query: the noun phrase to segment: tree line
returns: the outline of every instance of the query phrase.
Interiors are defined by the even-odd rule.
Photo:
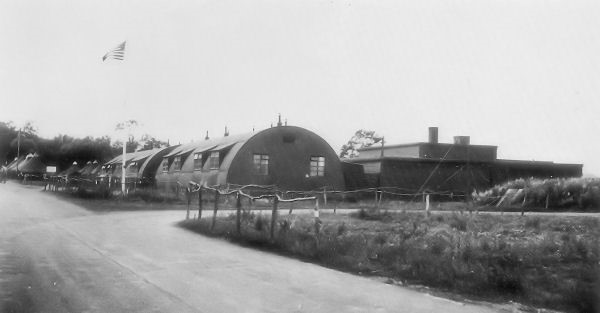
[[[44,138],[38,135],[38,131],[34,124],[30,122],[26,123],[20,130],[11,122],[0,122],[0,164],[4,165],[11,162],[18,155],[24,156],[30,153],[37,153],[44,164],[55,166],[60,170],[67,168],[74,162],[83,165],[89,161],[105,162],[122,152],[123,143],[119,140],[112,140],[109,136],[76,138],[68,135],[60,134],[52,138]],[[126,151],[131,152],[164,147],[169,144],[159,140],[150,135],[146,134],[139,139],[129,138],[126,144]]]

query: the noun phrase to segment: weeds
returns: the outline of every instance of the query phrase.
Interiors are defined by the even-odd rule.
[[[467,231],[467,217],[463,216],[460,216],[454,213],[453,213],[449,221],[449,225],[454,229],[462,232]]]
[[[376,274],[399,280],[425,285],[476,297],[494,300],[511,300],[569,312],[595,312],[599,309],[597,300],[600,289],[600,254],[598,218],[571,218],[500,216],[436,215],[426,218],[421,214],[404,213],[393,215],[384,212],[366,211],[346,217],[323,215],[321,229],[317,234],[312,217],[295,216],[293,222],[281,221],[275,240],[271,241],[266,230],[269,224],[267,220],[259,215],[251,218],[244,225],[241,237],[235,234],[235,221],[224,218],[219,221],[214,231],[210,233],[209,224],[202,221],[182,226],[213,236],[224,237],[236,242],[293,256],[335,268],[365,275]]]
[[[364,220],[379,221],[389,221],[392,219],[392,215],[386,210],[387,211],[382,211],[378,209],[375,209],[371,208],[367,209],[361,208],[358,212],[354,212],[350,214],[353,217]]]
[[[534,216],[532,217],[527,217],[527,219],[525,223],[525,227],[535,229],[533,230],[539,231],[540,229],[541,218],[538,216]]]

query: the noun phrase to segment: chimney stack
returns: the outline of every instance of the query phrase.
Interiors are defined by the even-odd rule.
[[[429,127],[429,140],[428,142],[433,144],[437,144],[438,142],[438,127]]]
[[[229,132],[227,126],[225,126],[224,136],[226,137],[229,136]]]
[[[207,132],[206,130],[206,135],[205,140],[209,140],[208,130]]]
[[[281,118],[281,114],[279,114],[278,117],[278,121],[277,125],[278,127],[282,126]]]
[[[470,143],[470,136],[454,136],[454,144],[461,145],[469,145]]]

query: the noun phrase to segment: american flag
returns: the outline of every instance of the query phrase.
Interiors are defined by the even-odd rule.
[[[106,61],[107,59],[124,60],[125,49],[126,41],[124,41],[116,47],[105,54],[102,58],[103,61]]]

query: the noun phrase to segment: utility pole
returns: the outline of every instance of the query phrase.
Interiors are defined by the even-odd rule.
[[[138,126],[137,121],[133,120],[129,120],[121,123],[117,124],[116,129],[118,131],[122,131],[123,141],[123,151],[122,160],[121,183],[122,195],[125,196],[126,184],[126,146],[130,136],[131,136],[132,128]]]
[[[128,134],[125,130],[124,133],[123,146],[122,165],[122,179],[121,177],[122,183],[121,182],[122,188],[122,194],[124,198],[125,196],[126,182],[126,171],[125,167],[126,163],[126,146],[128,139]]]

